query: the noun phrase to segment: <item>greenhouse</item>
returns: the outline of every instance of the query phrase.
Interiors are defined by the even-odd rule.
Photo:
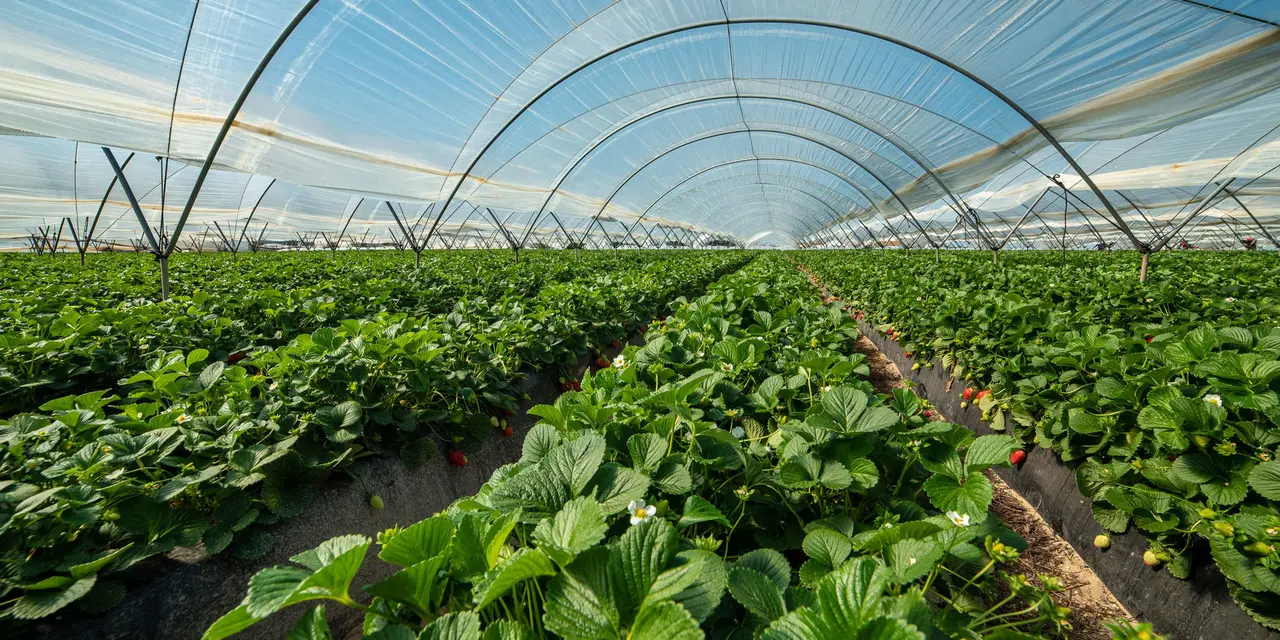
[[[7,0],[0,11],[0,630],[5,637],[100,638],[937,640],[1280,638],[1280,0]]]

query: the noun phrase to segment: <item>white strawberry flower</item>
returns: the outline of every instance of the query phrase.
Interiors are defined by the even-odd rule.
[[[1210,404],[1220,407],[1223,405],[1222,400],[1220,396],[1215,394],[1210,394],[1205,396],[1204,397],[1204,401]]]
[[[733,372],[733,364],[726,362],[720,364],[721,369],[725,372]]]
[[[730,434],[739,439],[743,438],[746,434],[745,430],[741,427],[733,427]]]
[[[656,515],[656,506],[650,505],[646,506],[645,502],[642,500],[632,500],[628,506],[628,510],[631,515],[630,520],[630,525],[637,525]]]
[[[620,369],[625,368],[627,365],[626,359],[623,355],[619,354],[612,362],[613,367]]]
[[[958,527],[968,527],[970,524],[970,516],[966,514],[961,514],[955,511],[948,511],[945,516]]]
[[[828,385],[829,386],[823,386],[820,390],[824,393],[826,393],[831,391],[832,387]]]
[[[1230,303],[1234,302],[1236,299],[1233,297],[1227,297],[1226,299],[1225,297],[1225,302]]]
[[[184,413],[184,414],[179,415],[175,422],[178,424],[184,424],[192,420],[192,416]]]

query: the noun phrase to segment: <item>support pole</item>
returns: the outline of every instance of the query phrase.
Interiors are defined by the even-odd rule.
[[[170,286],[168,262],[168,256],[157,256],[160,265],[161,281],[161,292],[162,300],[167,300],[170,293]]]
[[[305,0],[303,5],[284,28],[270,47],[263,55],[254,71],[249,77],[227,115],[208,152],[190,192],[189,196],[172,234],[172,238],[175,242],[180,236],[220,149],[250,93],[274,56],[303,19],[320,0]]]
[[[1164,248],[1173,238],[1177,236],[1188,223],[1209,208],[1218,197],[1218,196],[1227,191],[1230,185],[1234,182],[1235,178],[1228,178],[1223,182],[1206,198],[1201,203],[1192,213],[1177,226],[1174,230],[1159,241],[1152,251],[1158,251]]]
[[[1140,278],[1140,283],[1146,283],[1148,278],[1149,263],[1150,251],[1145,251],[1141,253]]]
[[[1228,195],[1245,211],[1248,216],[1254,223],[1262,234],[1280,251],[1280,245],[1269,231],[1255,216],[1251,211],[1238,197],[1234,192],[1227,191]]]

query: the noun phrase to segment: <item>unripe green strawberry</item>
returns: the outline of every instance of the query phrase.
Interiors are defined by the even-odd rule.
[[[1213,509],[1207,507],[1200,510],[1198,514],[1201,518],[1208,519],[1213,519],[1216,515]]]
[[[1094,544],[1096,548],[1104,550],[1109,548],[1111,545],[1111,539],[1105,534],[1099,534],[1094,539]]]
[[[491,416],[490,420],[490,424],[495,428],[499,426],[499,419],[495,416]]]
[[[1150,567],[1155,567],[1160,565],[1161,561],[1152,550],[1147,550],[1143,555],[1143,560],[1144,564]]]
[[[961,401],[960,406],[961,409],[964,409],[968,407],[968,402],[964,401]]]
[[[375,494],[371,494],[369,498],[369,503],[372,508],[376,510],[382,510],[385,506],[383,499],[379,495]]]
[[[1226,536],[1233,536],[1235,532],[1234,528],[1230,523],[1223,521],[1217,521],[1213,523],[1214,529]]]
[[[1255,541],[1243,546],[1243,550],[1247,553],[1258,556],[1267,556],[1274,552],[1274,547],[1263,542],[1259,541]]]

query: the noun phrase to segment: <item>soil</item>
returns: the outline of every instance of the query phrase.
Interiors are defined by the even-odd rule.
[[[1120,619],[1132,620],[1133,616],[1123,607],[1068,542],[1056,534],[1034,507],[989,470],[987,475],[994,485],[994,498],[991,509],[1007,526],[1025,539],[1029,546],[1008,570],[1026,575],[1034,583],[1042,575],[1055,577],[1068,588],[1055,598],[1056,603],[1072,609],[1070,638],[1082,640],[1106,640],[1113,637],[1103,622]],[[879,393],[891,393],[893,389],[907,386],[897,367],[880,352],[868,338],[861,335],[853,348],[866,357],[871,372],[870,381]],[[934,420],[946,420],[935,408],[930,417]]]

